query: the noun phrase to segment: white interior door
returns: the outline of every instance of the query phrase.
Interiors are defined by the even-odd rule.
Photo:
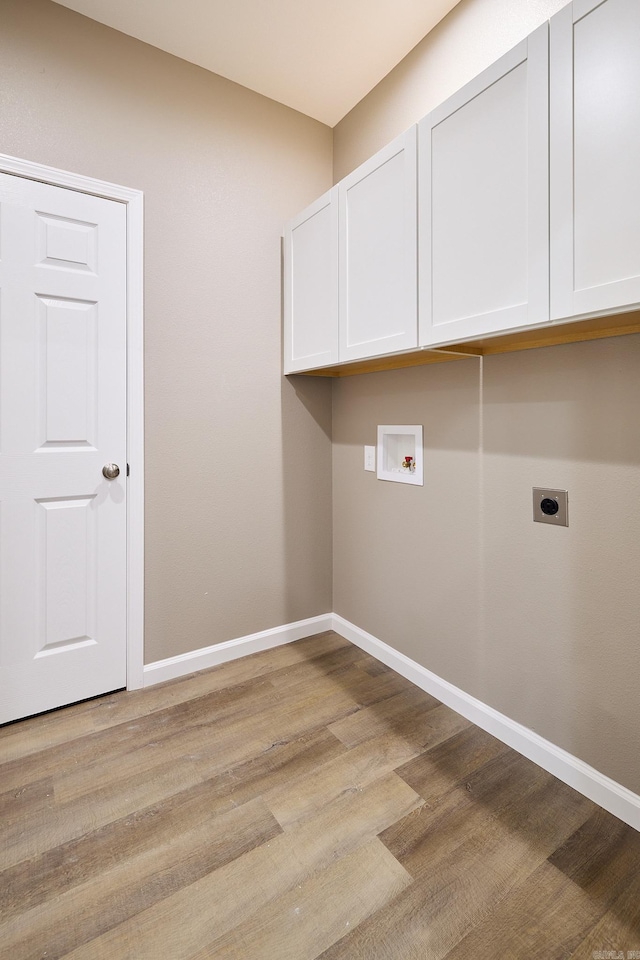
[[[126,204],[0,173],[0,722],[5,722],[125,686],[126,678]],[[104,464],[118,464],[120,475],[109,481],[102,474]]]

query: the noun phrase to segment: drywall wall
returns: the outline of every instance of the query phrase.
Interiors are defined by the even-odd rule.
[[[0,148],[1,152],[141,189],[145,193],[146,377],[146,663],[331,610],[331,563],[330,388],[325,382],[281,378],[280,236],[284,221],[331,185],[331,129],[261,96],[45,0],[0,0]]]
[[[640,792],[638,677],[640,673],[640,427],[640,335],[487,358],[342,379],[334,383],[334,611],[506,715],[527,726],[636,792]],[[342,176],[551,15],[561,2],[510,4],[501,0],[464,0],[335,130],[334,169]],[[362,469],[362,445],[374,443],[377,423],[423,423],[425,440],[424,488],[384,483]],[[532,486],[548,486],[569,489],[569,528],[532,523]]]
[[[640,733],[636,689],[640,666],[639,632],[640,618],[640,431],[636,414],[640,400],[640,335],[485,358],[474,360],[340,379],[334,383],[334,610],[339,614],[462,689],[557,744],[633,790],[640,792],[637,744]],[[377,423],[421,423],[424,427],[424,487],[382,482],[363,470],[362,444],[375,444]],[[532,523],[532,486],[548,486],[569,489],[569,528]]]
[[[334,610],[339,614],[436,673],[470,690],[478,671],[477,646],[469,641],[478,635],[480,611],[479,360],[471,359],[436,365],[337,379],[334,385]],[[424,487],[377,480],[375,473],[363,471],[363,444],[376,444],[377,424],[422,424],[424,440]]]

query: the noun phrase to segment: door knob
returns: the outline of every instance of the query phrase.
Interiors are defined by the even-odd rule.
[[[106,463],[102,470],[102,473],[105,478],[109,480],[112,480],[118,477],[120,470],[118,465],[113,463]]]

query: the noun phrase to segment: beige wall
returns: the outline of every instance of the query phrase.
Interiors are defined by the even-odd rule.
[[[432,670],[471,691],[478,669],[480,547],[479,456],[479,361],[474,359],[338,379],[334,385],[333,423],[334,433],[334,611]],[[378,481],[374,473],[363,471],[363,444],[376,444],[377,424],[422,424],[425,450],[424,487]]]
[[[483,374],[477,359],[343,379],[334,383],[334,610],[453,683],[574,754],[636,792],[640,792],[638,681],[640,674],[640,432],[640,335],[485,358]],[[564,5],[553,0],[515,4],[506,0],[464,0],[335,130],[334,170],[341,177]],[[425,484],[423,489],[382,482],[362,470],[362,445],[375,443],[377,423],[423,423],[425,434]],[[562,529],[532,523],[532,486],[568,488],[570,527]]]
[[[280,235],[284,221],[331,185],[331,129],[228,81],[93,22],[47,0],[0,0],[0,151],[144,190],[146,207],[146,603],[146,662],[155,660],[331,610],[330,455],[330,387],[322,381],[283,381],[280,374]]]

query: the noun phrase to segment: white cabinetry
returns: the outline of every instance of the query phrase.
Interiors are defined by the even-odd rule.
[[[387,356],[390,366],[404,363],[390,355],[432,347],[419,355],[430,361],[468,340],[474,353],[493,352],[495,335],[511,332],[501,343],[533,345],[531,327],[536,325],[535,345],[632,332],[640,297],[640,0],[576,0],[419,123],[370,159],[297,219],[287,231],[285,275],[285,373],[343,364]],[[613,324],[608,317],[622,312],[630,316]]]
[[[551,313],[553,320],[616,310],[640,303],[640,0],[575,0],[551,19],[550,45],[551,149]]]
[[[549,321],[548,130],[548,27],[547,23],[419,122],[420,345],[436,344]]]
[[[339,223],[340,245],[339,298],[340,302],[339,341],[339,360],[353,360],[407,350],[417,347],[417,210],[416,129],[415,125],[339,183]]]
[[[338,207],[337,188],[334,187],[289,223],[285,231],[284,250],[284,373],[290,373],[333,364],[338,361]]]

